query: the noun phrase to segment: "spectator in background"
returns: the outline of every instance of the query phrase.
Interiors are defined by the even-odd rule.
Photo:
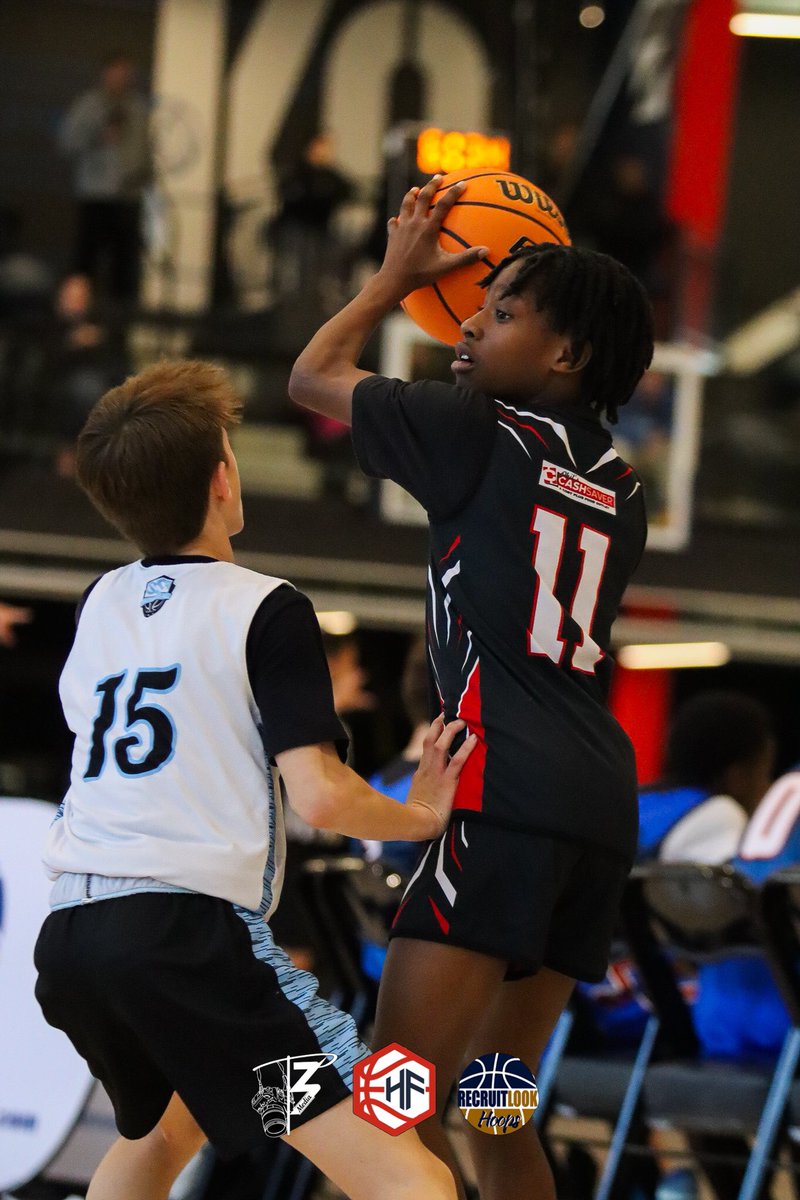
[[[411,645],[405,665],[401,685],[403,706],[412,728],[410,739],[401,753],[369,779],[370,785],[397,800],[405,802],[413,775],[421,759],[424,737],[429,725],[428,712],[429,706],[427,653],[424,640],[420,638]],[[418,861],[420,848],[409,842],[379,842],[370,841],[361,843],[368,862],[381,858],[384,863],[403,874],[410,875]]]
[[[749,817],[771,783],[776,748],[768,713],[761,704],[740,692],[706,691],[686,701],[679,709],[669,729],[663,782],[641,790],[639,804],[640,819],[638,861],[724,863],[736,854]],[[638,1042],[647,1013],[639,1000],[632,962],[623,958],[611,963],[605,982],[595,985],[578,984],[579,994],[589,1002],[592,1022],[609,1046],[632,1046]]]
[[[137,299],[140,280],[142,192],[152,178],[153,164],[149,125],[149,100],[134,88],[135,65],[125,52],[117,52],[106,58],[98,86],[79,96],[67,112],[60,131],[61,149],[72,160],[77,208],[77,235],[73,269],[98,284],[103,281],[110,296],[120,303],[132,303]]]
[[[370,785],[401,802],[406,800],[413,775],[421,758],[425,732],[429,726],[428,656],[424,636],[412,642],[405,664],[401,684],[401,695],[405,713],[412,727],[410,738],[404,749],[369,780]],[[364,855],[368,863],[378,862],[407,879],[411,876],[420,856],[420,847],[409,842],[399,841],[382,842],[352,840],[351,847],[353,854]],[[386,921],[386,934],[397,903],[391,909],[385,908],[376,919],[375,934],[362,932],[362,968],[375,984],[379,983],[386,957],[388,939],[379,932],[381,923]]]
[[[122,383],[131,370],[121,329],[112,322],[103,321],[95,306],[92,283],[88,276],[72,274],[64,279],[58,289],[55,300],[55,317],[43,339],[44,357],[41,387],[50,423],[57,438],[56,470],[63,478],[73,478],[75,469],[75,448],[78,435],[92,407],[107,390]]]
[[[335,166],[335,143],[330,133],[322,131],[313,136],[305,146],[301,158],[282,179],[279,186],[279,211],[268,227],[268,236],[274,251],[273,284],[277,297],[302,294],[304,300],[315,299],[333,310],[343,299],[338,293],[339,247],[332,226],[333,218],[342,205],[351,197],[353,189],[350,180]]]
[[[10,205],[0,205],[0,321],[12,323],[31,314],[40,314],[49,304],[53,286],[53,273],[48,264],[31,250],[26,244],[23,230],[24,222],[21,210]]]
[[[704,1051],[710,1056],[736,1059],[759,1058],[775,1060],[791,1023],[767,964],[759,959],[734,957],[725,962],[704,967],[701,973],[701,990],[695,1010],[695,1023]],[[748,823],[732,865],[758,885],[776,871],[800,864],[800,769],[800,764],[777,780],[765,794]]]
[[[287,804],[283,808],[287,844],[281,907],[271,916],[270,926],[276,942],[289,956],[296,967],[314,972],[319,976],[324,990],[327,983],[319,965],[315,962],[313,931],[302,895],[301,882],[303,866],[309,859],[342,852],[347,843],[340,835],[311,827]],[[331,679],[335,711],[341,718],[352,712],[368,710],[375,706],[375,697],[366,688],[366,673],[361,663],[358,642],[354,634],[336,635],[323,631],[322,639]],[[344,719],[345,728],[350,732]]]
[[[715,690],[702,693],[685,702],[680,708],[669,731],[663,785],[643,790],[640,799],[639,860],[684,861],[719,864],[736,854],[746,823],[770,784],[774,767],[776,748],[769,715],[763,705],[742,693]]]
[[[0,422],[36,453],[41,446],[55,452],[56,473],[68,479],[74,475],[75,441],[92,406],[108,389],[121,383],[131,370],[120,323],[96,308],[91,281],[85,276],[72,274],[66,277],[48,299],[48,312],[29,313],[19,320],[10,334],[0,374],[0,392],[7,421]]]
[[[583,241],[623,262],[645,286],[654,309],[656,340],[669,340],[672,331],[675,305],[677,230],[665,214],[661,197],[652,180],[652,168],[646,159],[637,153],[623,152],[613,158],[603,184],[593,189],[590,202],[585,193],[577,213],[571,205],[567,215],[576,227],[573,232],[579,243]]]
[[[0,458],[18,448],[17,439],[25,420],[25,404],[24,387],[20,387],[26,364],[26,331],[31,325],[41,321],[50,309],[54,284],[53,273],[49,266],[25,245],[23,213],[17,208],[9,205],[0,205],[0,441]]]
[[[621,152],[611,162],[606,187],[598,189],[592,209],[590,232],[596,241],[598,248],[621,261],[652,291],[659,258],[669,241],[672,230],[663,210],[660,198],[651,181],[649,164],[639,155]]]
[[[323,644],[331,676],[334,698],[334,705],[339,716],[349,713],[372,710],[375,706],[375,696],[367,687],[367,673],[362,664],[358,640],[354,633],[344,634],[327,633],[323,627]]]
[[[0,646],[11,649],[16,645],[16,630],[18,626],[29,624],[33,618],[32,611],[28,608],[7,604],[0,601]]]
[[[716,690],[701,693],[683,703],[669,728],[663,782],[640,793],[639,861],[723,863],[735,856],[749,819],[771,782],[776,749],[769,714],[761,704],[741,692]],[[641,1037],[647,1014],[632,961],[622,956],[611,963],[605,982],[598,985],[578,984],[578,994],[590,1025],[607,1047],[635,1047]],[[698,1185],[691,1168],[665,1168],[656,1192],[656,1200],[696,1200]],[[738,1168],[712,1163],[705,1169],[717,1197],[734,1200],[742,1179]],[[741,1154],[747,1150],[737,1138],[690,1135],[689,1144],[697,1154]],[[682,981],[688,997],[694,996],[698,982],[693,974]],[[700,974],[700,1006],[705,988],[704,968]],[[696,1007],[694,1013],[699,1036],[703,1039]],[[716,1011],[716,1019],[727,1025],[727,1017]]]

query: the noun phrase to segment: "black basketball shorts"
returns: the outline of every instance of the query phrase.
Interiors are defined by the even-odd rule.
[[[353,1020],[317,996],[317,980],[295,967],[275,944],[262,917],[205,894],[140,893],[56,910],[45,919],[34,954],[39,975],[35,992],[48,1022],[64,1031],[110,1095],[119,1131],[128,1139],[143,1138],[156,1124],[176,1091],[215,1148],[226,1158],[263,1144],[264,1135],[288,1132],[352,1095],[352,1066],[370,1053],[358,1037]],[[285,1060],[298,1057],[317,1064],[303,1082],[304,1070]]]
[[[525,978],[545,966],[576,979],[597,983],[604,978],[623,891],[629,870],[628,863],[596,848],[544,834],[518,831],[498,826],[474,815],[455,811],[444,834],[429,847],[411,879],[392,926],[390,937],[409,937],[467,948],[508,961],[507,980]]]

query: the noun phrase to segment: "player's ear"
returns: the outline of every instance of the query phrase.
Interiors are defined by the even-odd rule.
[[[212,496],[219,500],[226,500],[231,494],[231,490],[228,474],[228,463],[224,460],[220,460],[216,465],[212,475],[210,488]]]
[[[579,349],[569,341],[565,340],[553,368],[558,373],[570,374],[583,370],[591,358],[592,352],[591,342],[586,341]]]

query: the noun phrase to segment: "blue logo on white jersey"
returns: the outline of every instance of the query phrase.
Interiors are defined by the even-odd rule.
[[[150,617],[160,610],[169,599],[175,588],[175,580],[171,577],[162,575],[148,581],[146,585],[141,603],[142,610],[145,617]]]

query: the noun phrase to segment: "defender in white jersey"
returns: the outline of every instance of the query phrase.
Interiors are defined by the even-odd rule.
[[[147,1200],[166,1197],[174,1177],[206,1138],[226,1157],[250,1149],[267,1134],[284,1136],[352,1197],[456,1197],[450,1175],[412,1132],[390,1139],[354,1115],[350,1101],[353,1064],[368,1054],[350,1018],[319,998],[314,976],[296,969],[274,943],[266,920],[279,900],[284,843],[278,771],[294,808],[311,824],[360,838],[425,840],[438,835],[447,822],[459,774],[475,740],[450,758],[449,748],[464,722],[434,724],[406,806],[376,792],[344,765],[347,738],[336,714],[318,626],[309,601],[286,582],[235,566],[229,538],[243,526],[239,478],[226,433],[239,409],[223,371],[204,363],[161,363],[106,394],[91,414],[77,447],[79,479],[98,508],[146,553],[143,559],[103,575],[85,594],[60,687],[65,716],[75,736],[70,785],[51,829],[44,857],[53,885],[52,908],[36,944],[37,994],[48,1022],[64,1030],[111,1095],[121,1136],[99,1167],[88,1200]],[[306,1064],[293,1080],[287,1057]]]

